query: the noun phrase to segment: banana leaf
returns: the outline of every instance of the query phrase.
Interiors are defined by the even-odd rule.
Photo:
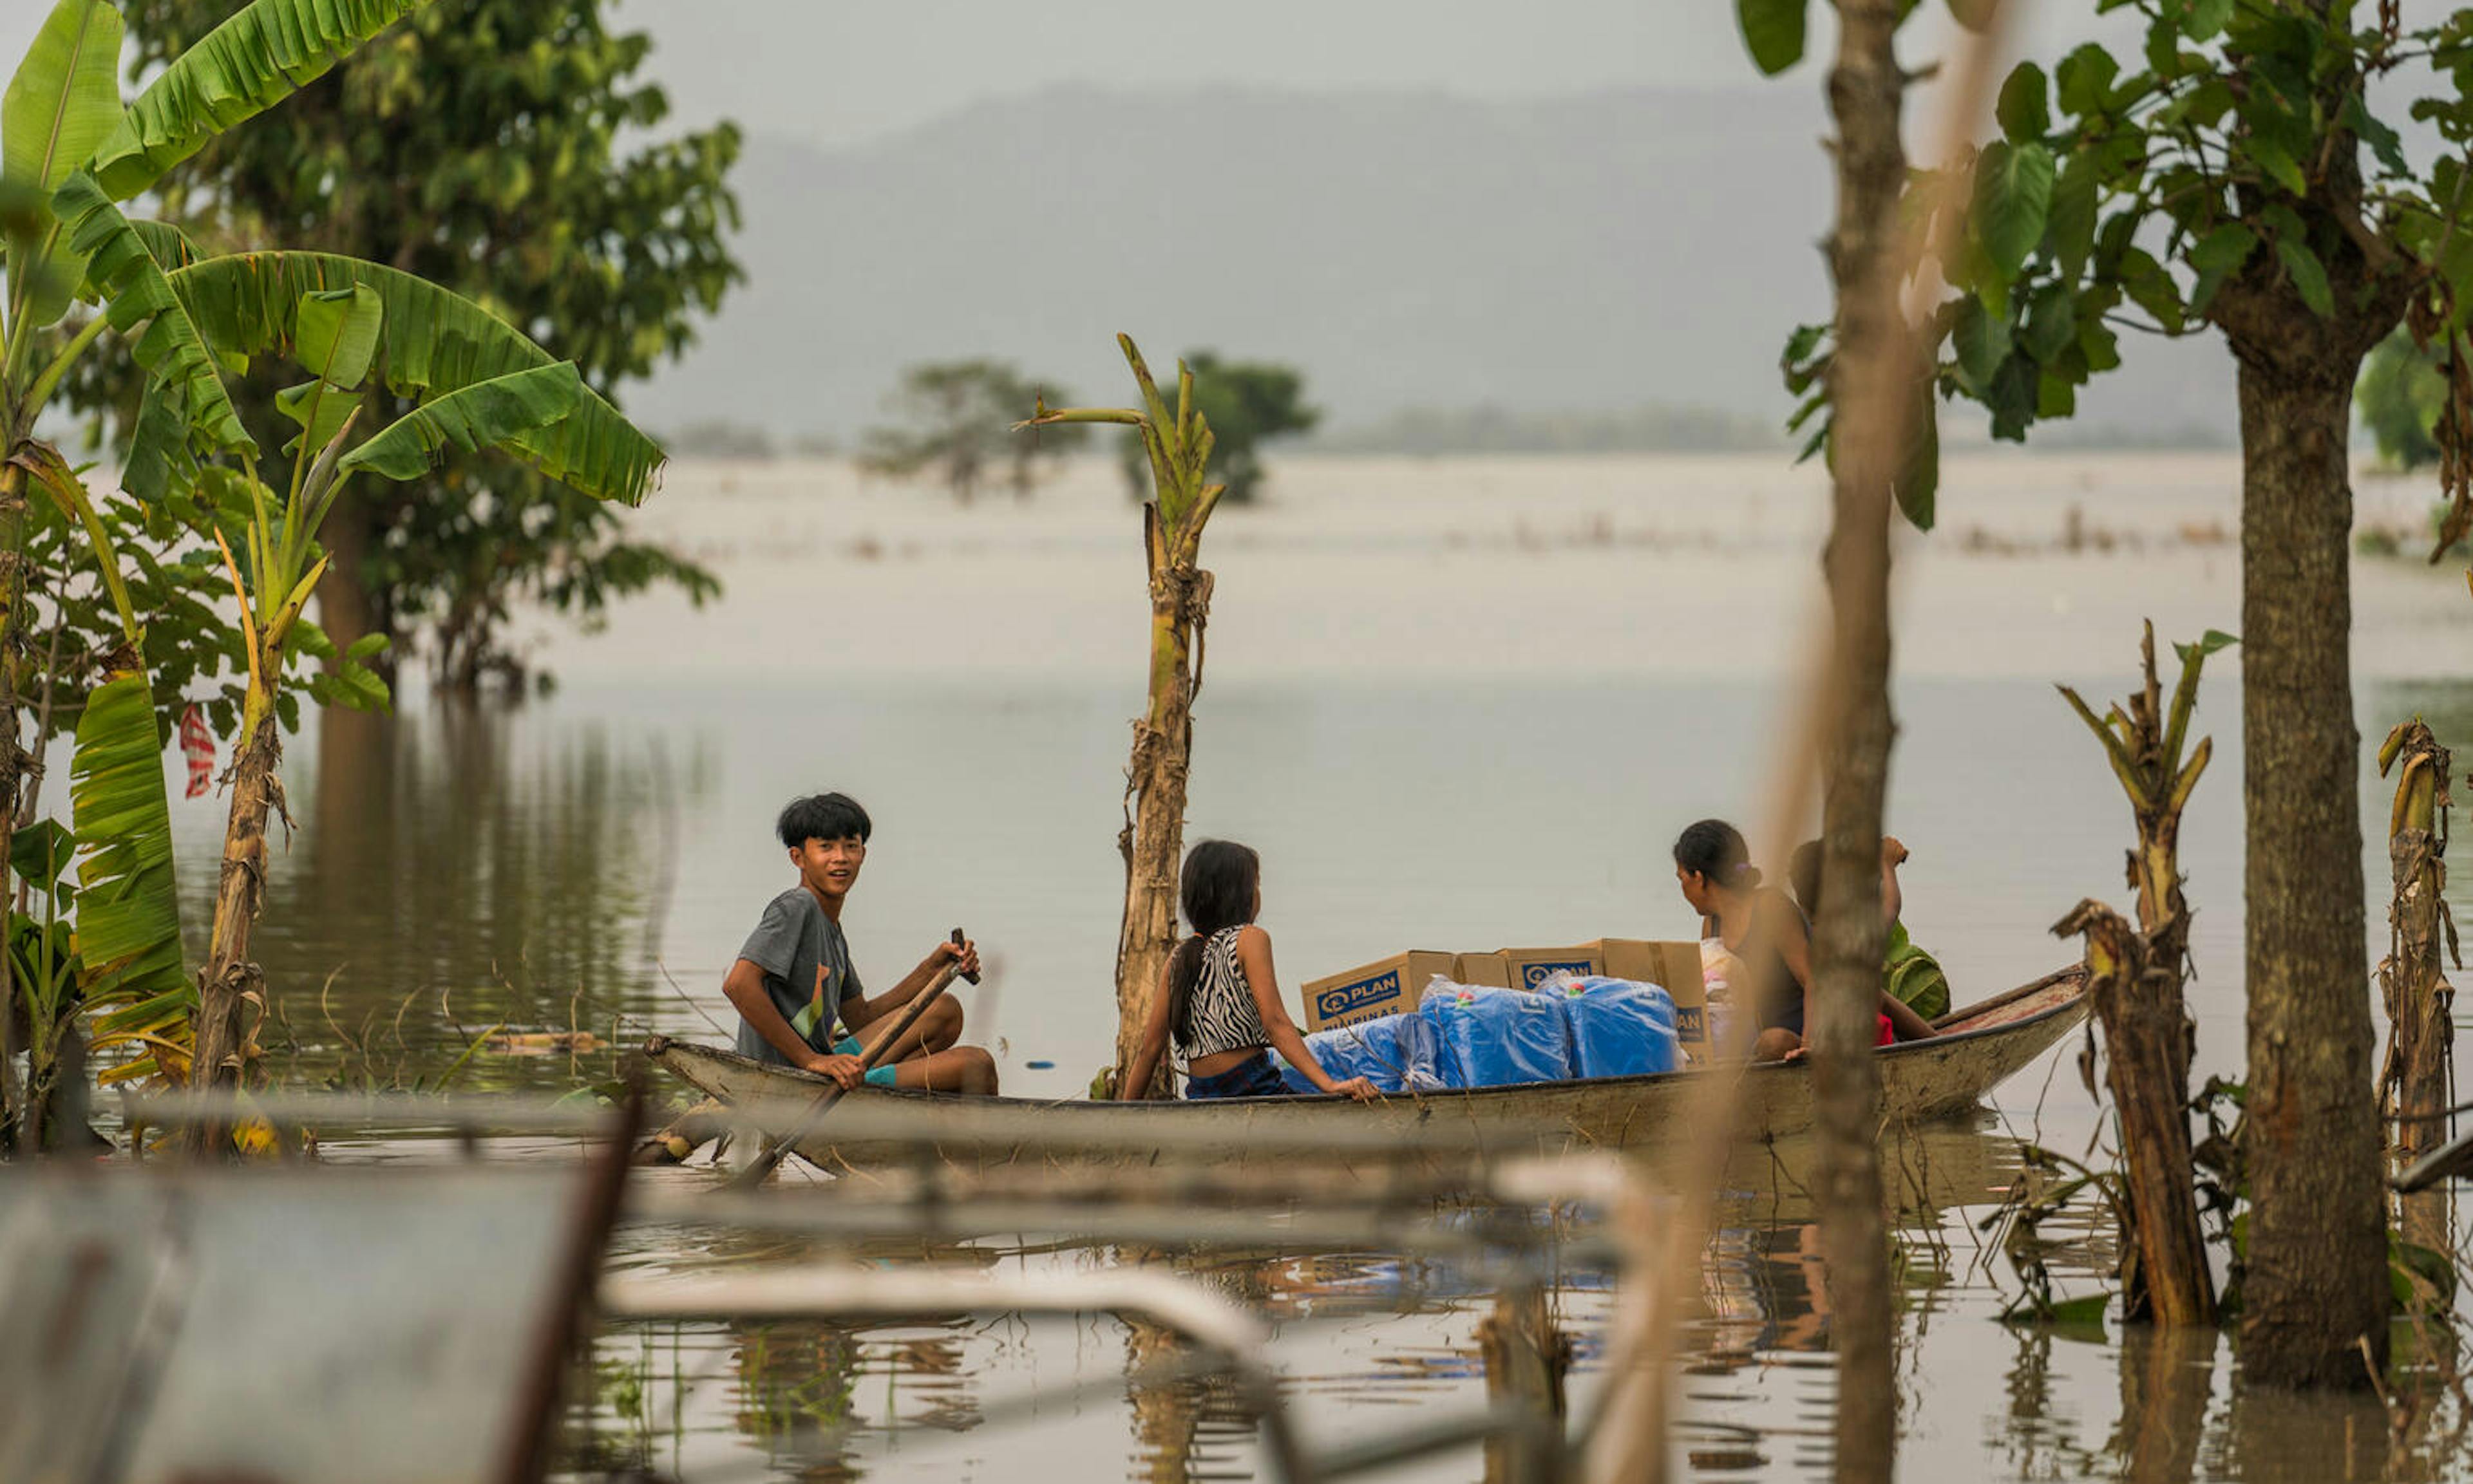
[[[375,372],[392,392],[426,403],[486,381],[558,365],[556,357],[480,305],[411,275],[357,259],[315,252],[255,252],[213,257],[166,275],[212,348],[228,361],[274,353],[303,367],[299,318],[303,296],[366,284],[384,301],[383,327]],[[601,395],[586,387],[570,412],[551,424],[505,439],[504,445],[516,458],[592,497],[637,505],[650,493],[664,454]]]
[[[60,259],[56,224],[40,200],[81,166],[114,126],[120,108],[116,74],[123,29],[118,12],[98,0],[60,0],[40,28],[0,101],[0,179],[14,192],[36,193],[28,209],[13,213],[10,236],[10,310],[29,325],[49,326],[66,312],[84,267]]]
[[[129,220],[128,225],[138,236],[156,261],[167,270],[185,266],[203,259],[208,255],[183,228],[172,223],[141,218]]]
[[[473,452],[549,425],[567,416],[586,395],[577,368],[571,361],[516,373],[468,386],[424,404],[344,456],[338,467],[345,471],[365,467],[390,479],[411,480],[443,463],[450,449]]]
[[[0,103],[0,175],[50,191],[84,163],[114,129],[120,118],[117,68],[122,40],[120,12],[99,0],[60,0],[36,36]]]
[[[79,908],[75,939],[88,1010],[105,1016],[108,1030],[132,1030],[110,1014],[126,1007],[148,1007],[144,1019],[176,1020],[196,1001],[183,963],[167,793],[151,687],[143,670],[117,672],[92,692],[76,728],[71,791],[74,830],[78,839]]]
[[[88,257],[87,279],[106,299],[106,315],[112,327],[130,342],[133,358],[152,376],[179,386],[186,412],[185,436],[218,449],[248,453],[255,449],[222,381],[211,352],[147,241],[86,174],[76,174],[56,193],[53,205],[69,231],[72,251]],[[131,464],[149,467],[156,456],[151,450],[131,455]],[[158,437],[170,430],[166,424],[141,422],[140,431]]]
[[[118,202],[147,191],[166,171],[198,152],[217,134],[286,99],[395,21],[422,8],[428,0],[254,0],[176,59],[148,85],[96,150],[93,169],[102,188]]]

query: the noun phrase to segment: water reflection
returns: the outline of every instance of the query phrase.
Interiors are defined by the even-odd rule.
[[[1126,1476],[1140,1484],[1186,1484],[1244,1476],[1242,1462],[1255,1438],[1255,1420],[1226,1377],[1182,1375],[1188,1353],[1170,1331],[1141,1319],[1126,1320],[1126,1370],[1135,1448]]]
[[[2121,1414],[2112,1449],[2124,1460],[2123,1477],[2132,1484],[2190,1484],[2196,1473],[2214,1382],[2216,1355],[2222,1342],[2217,1331],[2164,1331],[2146,1327],[2126,1327],[2119,1354]]]
[[[287,767],[307,804],[290,849],[275,862],[258,945],[288,1037],[273,1033],[274,1050],[297,1059],[280,1070],[302,1081],[402,1086],[442,1075],[489,1026],[592,1033],[589,1058],[476,1056],[461,1074],[466,1086],[563,1088],[601,1067],[622,1017],[642,1018],[677,1008],[653,969],[684,812],[700,808],[714,785],[708,751],[590,718],[441,705],[397,717],[328,711],[317,718],[318,743]],[[195,878],[190,925],[201,932],[211,908]],[[185,859],[212,859],[211,847],[184,843]]]

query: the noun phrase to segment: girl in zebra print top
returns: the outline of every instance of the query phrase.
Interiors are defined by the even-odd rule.
[[[1145,1093],[1172,1037],[1187,1062],[1187,1098],[1285,1095],[1286,1089],[1265,1049],[1273,1046],[1321,1091],[1368,1101],[1377,1091],[1363,1077],[1341,1082],[1330,1077],[1314,1059],[1280,1000],[1267,933],[1253,922],[1261,908],[1259,855],[1251,849],[1229,841],[1205,841],[1192,848],[1183,869],[1180,897],[1192,935],[1181,942],[1164,966],[1140,1047],[1120,1098],[1140,1098]]]

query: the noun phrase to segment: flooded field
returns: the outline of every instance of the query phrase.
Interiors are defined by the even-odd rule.
[[[1114,837],[1144,638],[1139,522],[1110,469],[1092,465],[1030,501],[958,510],[929,489],[859,484],[838,464],[683,467],[639,520],[711,561],[730,587],[717,608],[636,604],[597,635],[541,634],[558,690],[511,708],[453,709],[409,689],[396,717],[313,720],[286,762],[298,832],[276,861],[259,947],[283,1022],[268,1036],[279,1073],[312,1085],[482,1087],[559,1090],[610,1076],[613,1050],[653,1031],[713,1040],[728,1017],[718,982],[764,900],[787,881],[770,821],[792,793],[839,787],[869,805],[877,833],[846,922],[862,979],[889,983],[957,922],[983,945],[991,973],[962,1003],[1012,1093],[1074,1096],[1108,1054],[1120,871]],[[1216,574],[1188,837],[1228,835],[1262,850],[1266,925],[1287,985],[1394,951],[1690,933],[1667,850],[1679,826],[1708,813],[1763,822],[1798,641],[1812,627],[1820,486],[1770,459],[1292,463],[1280,466],[1275,506],[1221,515],[1204,549]],[[1892,829],[1909,844],[1906,920],[1970,1000],[2074,959],[2049,926],[2083,896],[2119,898],[2128,809],[2051,682],[2120,692],[2145,614],[2167,639],[2238,628],[2237,468],[2229,457],[1950,458],[1940,533],[1904,546]],[[604,1333],[571,1466],[580,1478],[632,1467],[684,1479],[1188,1479],[1257,1473],[1259,1442],[1227,1394],[1202,1382],[1130,1390],[1121,1380],[1145,1336],[1118,1321],[1004,1318],[922,1325],[623,1326]],[[2020,1137],[2081,1153],[2098,1128],[2066,1049],[2004,1087],[1977,1128],[1933,1135],[1930,1180],[1901,1202],[1903,1466],[1911,1478],[2473,1478],[2440,1405],[2393,1449],[2376,1400],[2258,1406],[2236,1398],[2230,1344],[2162,1351],[2135,1331],[2016,1329],[1996,1322],[2017,1286],[1978,1227],[2014,1173]],[[1380,1253],[1143,1254],[993,1240],[860,1256],[1045,1271],[1144,1258],[1201,1275],[1269,1320],[1285,1389],[1317,1441],[1481,1397],[1471,1332],[1502,1276]],[[1833,1381],[1815,1236],[1790,1185],[1746,1178],[1729,1195],[1686,1347],[1680,1477],[1786,1479],[1826,1466]],[[2473,612],[2456,564],[2365,559],[2356,569],[2357,701],[2365,738],[2418,711],[2460,751],[2473,742]],[[2201,1076],[2242,1064],[2239,651],[2209,673],[2197,719],[2219,749],[2185,825]],[[624,1266],[674,1272],[745,1261],[750,1243],[648,1229],[625,1235]],[[1578,1343],[1574,1400],[1585,1400],[1608,1300],[1601,1274],[1554,1274],[1552,1304]],[[203,924],[221,811],[207,799],[176,805],[182,875]],[[591,1031],[589,1051],[465,1057],[471,1037],[498,1029]],[[2071,1292],[2099,1290],[2110,1253],[2093,1232],[2055,1266]],[[2417,522],[2427,487],[2365,485],[2365,518]],[[1473,1478],[1473,1451],[1385,1476]],[[2370,850],[2375,947],[2384,945],[2384,845]]]

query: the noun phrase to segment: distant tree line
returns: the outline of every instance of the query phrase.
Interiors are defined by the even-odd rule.
[[[1766,451],[1783,447],[1784,438],[1774,424],[1762,418],[1704,407],[1650,405],[1631,409],[1595,412],[1529,412],[1486,405],[1472,408],[1405,410],[1379,421],[1334,431],[1313,441],[1317,451],[1380,454],[1439,455],[1514,453],[1580,453]]]

